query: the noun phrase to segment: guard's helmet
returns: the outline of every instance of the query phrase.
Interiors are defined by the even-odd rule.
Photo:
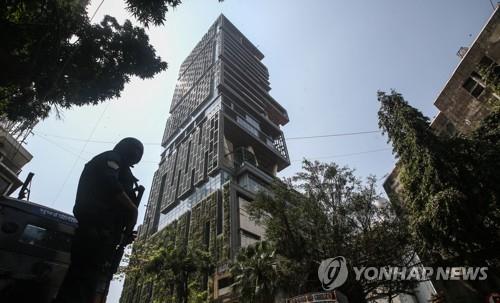
[[[138,163],[141,159],[143,154],[144,148],[142,143],[138,139],[129,137],[123,139],[118,143],[116,145],[113,150],[120,154],[123,162],[130,166]]]

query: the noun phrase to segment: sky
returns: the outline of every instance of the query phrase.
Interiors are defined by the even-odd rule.
[[[291,121],[283,127],[285,138],[370,131],[378,130],[377,114],[378,106],[376,91],[396,89],[415,107],[432,119],[438,113],[433,103],[460,61],[456,54],[460,47],[470,45],[493,11],[490,0],[361,0],[357,1],[323,0],[298,1],[294,0],[226,0],[221,3],[215,0],[186,0],[181,5],[168,13],[165,26],[148,28],[151,43],[163,60],[168,61],[168,69],[153,79],[143,80],[134,77],[126,86],[120,97],[96,106],[80,107],[65,111],[58,117],[54,114],[36,126],[33,135],[28,138],[26,147],[34,156],[21,172],[21,179],[25,178],[28,172],[34,172],[30,200],[68,213],[72,212],[78,179],[85,163],[98,153],[111,149],[122,137],[135,136],[145,143],[143,161],[132,170],[146,188],[138,222],[142,221],[153,174],[156,169],[162,149],[160,144],[180,65],[221,12],[251,41],[265,54],[263,62],[270,72],[271,95],[287,109]],[[395,160],[385,138],[379,133],[287,141],[291,165],[280,173],[281,177],[291,176],[300,170],[302,158],[331,161],[354,168],[361,178],[373,174],[380,178],[380,185],[394,166]],[[134,18],[126,12],[123,0],[105,0],[96,14],[94,22],[99,22],[106,13],[121,21]],[[114,281],[108,299],[108,303],[118,303],[122,283]],[[87,10],[93,14],[100,0],[94,0]]]

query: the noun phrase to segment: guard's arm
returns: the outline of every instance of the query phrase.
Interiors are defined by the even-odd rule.
[[[119,176],[120,160],[118,156],[113,154],[109,154],[106,162],[103,175],[106,183],[111,202],[116,206],[117,211],[123,212],[126,217],[127,227],[126,225],[127,231],[131,232],[136,223],[138,214],[138,210],[134,203],[126,193],[123,187],[119,181]]]
[[[132,232],[137,220],[138,212],[138,210],[134,203],[124,191],[122,191],[116,195],[114,200],[117,205],[118,210],[119,209],[123,209],[127,217],[127,227],[126,225],[127,232]]]

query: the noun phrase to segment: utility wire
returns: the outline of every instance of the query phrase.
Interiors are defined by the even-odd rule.
[[[309,136],[293,137],[286,137],[285,140],[293,140],[312,139],[318,138],[335,137],[349,136],[367,134],[376,133],[380,133],[380,130],[375,130],[373,131],[365,131],[359,132],[341,133],[336,134],[316,135]]]
[[[84,141],[90,143],[109,144],[115,144],[118,142],[116,141],[96,140],[86,140],[81,138],[64,136],[57,135],[40,132],[36,132],[40,135],[52,137],[67,140],[75,141],[80,142]],[[143,145],[153,145],[160,146],[161,144],[157,142],[143,142]]]
[[[380,149],[377,149],[358,152],[342,154],[326,156],[314,157],[310,158],[304,157],[303,159],[291,160],[292,163],[297,162],[301,162],[305,158],[309,160],[317,160],[333,158],[341,157],[345,157],[359,155],[379,152],[384,151],[391,150],[391,148],[384,148]],[[67,148],[66,148],[59,144],[43,136],[39,133],[35,133],[33,134],[43,139],[56,146],[62,150],[67,152],[75,156],[80,158],[80,159],[88,161],[88,159],[82,157],[73,151]],[[140,162],[143,163],[153,164],[158,165],[159,161],[144,160]]]
[[[103,4],[105,0],[102,0],[92,15],[90,19],[90,22],[93,21],[94,18],[99,10]]]
[[[109,102],[108,102],[105,107],[98,119],[95,123],[92,130],[88,137],[79,153],[78,157],[81,157],[81,156],[84,151],[97,128],[98,125],[102,119],[109,106]],[[62,185],[57,193],[55,198],[52,203],[51,206],[53,206],[60,196],[70,177],[73,172],[74,168],[75,168],[79,158],[75,158],[75,160],[71,168]]]
[[[37,132],[38,133],[33,132],[33,136],[34,135],[50,143],[58,148],[71,154],[81,159],[82,160],[89,161],[90,159],[82,157],[78,153],[73,150],[62,145],[44,136]],[[141,163],[156,164],[156,166],[159,162],[160,161],[142,160]],[[82,152],[87,154],[92,155],[93,153],[86,151]]]
[[[297,160],[293,160],[290,162],[302,162],[304,158],[310,160],[317,160],[333,158],[341,157],[345,157],[357,155],[372,153],[384,151],[392,150],[392,148],[384,148],[380,149],[368,150],[366,151],[358,152],[343,154],[334,155],[328,156],[316,157],[308,158],[304,157],[303,159]]]
[[[86,148],[98,125],[102,119],[109,106],[109,101],[105,107],[100,116],[96,122],[89,136],[86,140],[85,143],[80,151],[71,168],[62,185],[57,193],[55,198],[51,205],[52,207],[59,198],[71,175],[78,161],[81,157]],[[79,44],[72,51],[67,59],[64,63],[61,69],[54,82],[54,85],[51,90],[55,90],[57,83],[59,79],[63,74],[64,70],[72,59],[78,49],[80,48],[81,44]],[[102,6],[105,0],[101,0],[98,6],[93,13],[90,19],[91,23]],[[79,36],[75,43],[76,44],[80,40]],[[47,93],[44,99],[49,95]]]
[[[36,135],[40,138],[46,141],[64,151],[73,155],[78,158],[82,160],[88,161],[88,160],[72,150],[61,145],[45,137],[34,133],[34,135]]]
[[[34,134],[43,139],[72,154],[82,159],[81,154],[85,151],[82,149],[79,155],[65,148],[51,140],[49,141],[47,137],[52,137],[61,139],[74,141],[81,142],[85,142],[85,148],[88,143],[109,144],[115,144],[117,141],[93,140],[89,139],[85,139],[74,137],[63,136],[38,132],[34,133]],[[298,140],[311,139],[331,137],[339,137],[377,133],[381,132],[378,129],[373,131],[351,132],[347,133],[343,133],[320,135],[293,137],[286,138],[285,140]],[[384,151],[392,149],[390,148],[385,148],[383,149],[378,149],[359,152],[351,153],[319,157],[307,158],[310,160],[318,160],[331,158],[344,157]],[[152,161],[144,160],[140,162],[143,163],[153,164],[157,165],[160,161]],[[145,142],[144,145],[149,145],[160,146],[160,144],[156,142]],[[304,161],[301,158],[296,160],[291,160],[291,163]]]
[[[318,138],[337,137],[360,135],[375,133],[380,133],[379,129],[372,131],[353,132],[345,133],[330,134],[320,135],[302,136],[296,137],[288,137],[284,140],[295,140],[314,139]],[[36,132],[40,135],[48,136],[61,139],[82,142],[94,143],[105,144],[113,144],[117,141],[97,140],[88,140],[76,137],[71,137],[52,134],[45,133],[37,131],[39,132]],[[162,144],[158,142],[143,142],[144,145],[152,145],[159,146]]]

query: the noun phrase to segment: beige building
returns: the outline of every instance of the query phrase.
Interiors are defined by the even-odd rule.
[[[435,133],[441,136],[454,136],[460,134],[467,134],[474,130],[489,113],[490,109],[488,102],[493,98],[500,98],[487,88],[480,74],[482,68],[492,68],[496,72],[500,72],[498,65],[500,61],[500,10],[498,6],[470,47],[461,47],[457,54],[461,59],[452,75],[434,102],[439,111],[431,123],[431,127]],[[440,292],[444,292],[449,302],[472,302],[472,298],[465,285],[440,281],[420,283],[415,292],[428,297],[435,292],[434,285]],[[385,180],[383,186],[392,203],[396,203],[402,191],[402,185],[399,180],[399,171],[397,163],[396,166]],[[418,295],[414,298],[410,298],[414,301],[427,302]],[[402,297],[399,302],[413,302],[408,298]]]
[[[490,111],[488,101],[492,98],[500,98],[487,88],[480,74],[481,67],[496,67],[500,61],[500,11],[498,6],[470,47],[462,47],[457,54],[461,59],[452,75],[438,96],[434,103],[439,112],[433,120],[431,124],[432,129],[439,135],[450,136],[469,133],[479,125],[483,118],[487,116]],[[388,196],[394,198],[394,195],[401,191],[401,185],[398,180],[398,170],[397,165],[382,184]],[[497,71],[500,72],[500,66]]]
[[[500,61],[500,12],[497,6],[497,8],[470,47],[461,49],[458,54],[462,59],[434,103],[440,111],[433,121],[432,126],[437,133],[452,135],[459,133],[467,134],[479,125],[480,121],[490,112],[487,102],[491,97],[500,98],[486,88],[485,84],[480,75],[480,69],[483,67],[496,67]]]
[[[10,195],[24,183],[19,178],[22,167],[28,163],[32,158],[32,155],[21,145],[26,136],[31,131],[31,127],[28,128],[24,125],[8,121],[0,118],[0,195]]]

